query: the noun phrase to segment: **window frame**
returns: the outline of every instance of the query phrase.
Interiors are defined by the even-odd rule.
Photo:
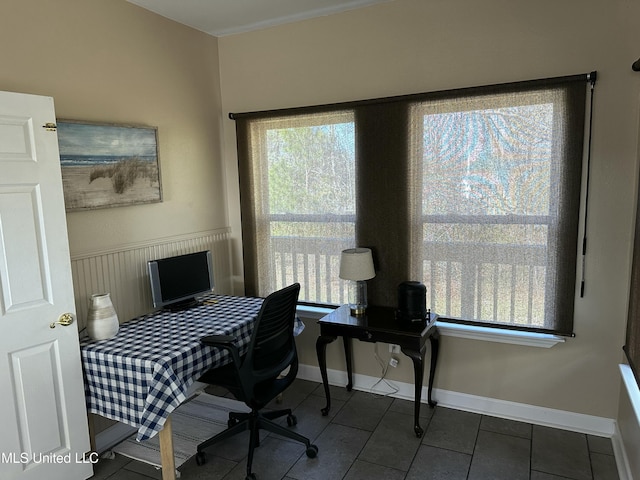
[[[570,148],[578,153],[580,170],[582,166],[582,151],[584,140],[584,115],[586,100],[586,82],[595,83],[595,72],[571,76],[408,95],[378,99],[259,112],[251,112],[229,115],[236,121],[240,180],[246,294],[257,293],[255,277],[256,254],[251,252],[251,243],[255,243],[254,220],[250,212],[247,216],[245,205],[251,204],[251,192],[247,192],[248,181],[245,176],[250,160],[246,138],[247,124],[250,120],[278,116],[301,115],[350,109],[356,111],[356,176],[357,180],[356,221],[356,246],[372,247],[377,276],[368,282],[370,304],[397,306],[397,285],[411,278],[409,237],[412,227],[408,215],[414,208],[412,201],[406,193],[407,185],[411,184],[407,157],[410,140],[408,125],[410,121],[406,112],[413,103],[429,100],[446,99],[461,95],[481,95],[496,92],[518,92],[571,84],[569,102],[576,113],[576,122],[572,129],[580,134],[572,137]],[[573,313],[577,267],[577,217],[580,211],[582,174],[572,180],[578,192],[567,203],[568,209],[575,213],[575,237],[568,240],[571,263],[563,272],[559,281],[571,286],[562,299],[558,298],[564,309],[566,322],[562,328],[541,329],[537,328],[532,331],[573,337]],[[509,328],[502,324],[481,326],[500,329]],[[379,224],[380,217],[385,219],[384,225]],[[375,205],[377,212],[366,205]]]
[[[558,232],[558,224],[562,214],[559,210],[559,196],[555,183],[550,183],[548,213],[531,215],[519,214],[494,215],[488,214],[423,213],[422,208],[423,197],[419,194],[427,187],[416,181],[412,186],[412,200],[415,214],[412,220],[412,237],[421,235],[427,224],[470,225],[510,225],[514,226],[537,225],[546,227],[547,242],[539,247],[547,254],[545,264],[536,265],[528,264],[529,268],[542,267],[547,269],[550,264],[552,268],[550,277],[554,277],[556,268],[560,268],[554,258],[553,242]],[[497,110],[507,108],[534,105],[540,102],[540,92],[547,90],[543,87],[515,93],[508,89],[504,92],[492,92],[486,95],[481,93],[475,97],[455,97],[417,103],[411,107],[412,125],[423,125],[424,116],[452,113],[471,113],[484,110]],[[473,292],[474,302],[469,305],[461,298],[461,311],[459,316],[452,316],[442,311],[437,312],[450,322],[468,326],[472,328],[489,327],[527,331],[532,329],[541,333],[554,334],[555,330],[532,325],[532,305],[528,306],[529,323],[515,323],[513,303],[510,308],[512,317],[510,321],[500,321],[496,319],[478,319],[468,318],[481,311],[481,293]],[[412,178],[422,178],[423,172],[425,155],[423,138],[425,130],[415,126],[412,132],[412,150],[416,152],[416,161],[412,162]],[[565,146],[556,141],[552,143],[550,157],[549,178],[557,178],[565,160],[562,150]],[[412,238],[414,245],[411,252],[413,277],[425,281],[423,270],[418,264],[423,257],[421,250],[425,250],[424,239],[417,248]],[[568,101],[566,92],[550,86],[545,94],[549,98],[543,103],[552,105],[563,104]],[[535,245],[518,246],[494,243],[488,243],[482,247],[492,247],[496,250],[536,249]],[[552,121],[558,136],[564,135],[562,119],[558,118],[558,108],[553,108]],[[554,291],[552,281],[545,281],[545,297],[553,297]],[[542,319],[546,319],[555,312],[547,304]],[[471,280],[474,289],[480,288],[481,282],[478,278]],[[435,304],[435,295],[430,295],[431,304]],[[495,316],[497,307],[494,301],[493,313]],[[515,283],[510,296],[515,296]],[[432,242],[432,248],[437,248],[437,242]],[[448,303],[446,311],[451,309]],[[466,294],[461,292],[462,298]],[[495,258],[504,258],[500,255]]]
[[[353,247],[355,242],[355,212],[343,214],[331,213],[271,213],[269,205],[269,173],[268,132],[274,130],[301,127],[318,127],[353,122],[353,112],[347,109],[342,109],[335,111],[326,111],[305,113],[301,115],[288,115],[256,119],[249,128],[250,141],[255,159],[248,165],[254,186],[252,190],[252,203],[253,215],[256,220],[251,226],[255,255],[263,260],[257,264],[256,275],[257,281],[251,295],[265,296],[271,291],[287,285],[285,266],[278,272],[276,266],[277,261],[274,243],[279,241],[271,233],[272,224],[278,222],[345,224],[354,224],[354,235],[351,239],[340,241],[339,237],[332,238],[338,246],[334,248],[329,248],[317,254],[327,257],[323,266],[316,260],[315,270],[334,271],[330,264],[338,261],[341,249]],[[311,281],[306,268],[304,278],[297,278],[296,271],[297,262],[292,258],[293,280],[301,282],[301,304],[324,305],[308,298],[311,294]],[[341,279],[338,287],[324,285],[326,298],[330,300],[334,294],[338,296],[335,305],[346,302],[346,285]],[[316,295],[324,287],[320,286],[315,289]],[[319,282],[318,273],[314,282]],[[261,201],[255,202],[257,196]],[[285,261],[281,257],[280,264]]]

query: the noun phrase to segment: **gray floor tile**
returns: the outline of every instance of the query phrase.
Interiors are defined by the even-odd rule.
[[[578,480],[619,480],[611,439],[570,432],[440,407],[430,408],[425,404],[421,404],[420,421],[425,433],[422,439],[416,438],[413,431],[414,402],[357,391],[349,392],[343,387],[331,387],[332,407],[328,416],[323,417],[320,411],[325,405],[324,389],[320,383],[296,380],[283,397],[281,403],[273,402],[270,406],[274,408],[292,408],[299,424],[291,428],[309,438],[320,449],[317,458],[308,459],[302,444],[265,431],[261,432],[261,446],[256,450],[253,470],[260,480],[366,479],[385,480],[479,480],[483,479]],[[179,468],[180,480],[233,480],[245,478],[249,435],[245,432],[207,450],[208,463],[197,467],[194,456]],[[93,480],[157,480],[161,478],[161,470],[116,454],[115,459],[102,458],[94,468]],[[222,396],[230,396],[226,390],[209,389]],[[278,422],[286,425],[286,418],[279,418]]]
[[[350,468],[370,436],[370,432],[359,429],[331,423],[314,442],[319,450],[318,457],[311,459],[302,457],[286,475],[290,477],[301,480],[322,480],[342,478]]]
[[[150,480],[158,477],[150,477],[140,473],[133,471],[125,469],[121,469],[115,474],[108,479],[111,480]]]
[[[471,460],[471,456],[463,453],[422,445],[419,449],[407,475],[405,480],[466,480]]]
[[[532,470],[531,473],[530,480],[571,480],[567,477],[559,476],[542,472],[540,472]]]
[[[404,480],[406,472],[387,467],[386,467],[371,463],[358,459],[354,463],[343,480],[369,480],[373,479],[378,480]]]
[[[587,439],[590,452],[595,452],[610,455],[614,454],[612,442],[610,438],[602,437],[591,435],[587,435]]]
[[[94,474],[91,478],[93,480],[104,480],[108,478],[116,472],[123,468],[126,464],[131,462],[132,460],[121,455],[115,455],[115,458],[109,458],[103,457],[99,459],[98,463],[93,466]]]
[[[249,433],[247,430],[221,442],[213,445],[204,450],[208,457],[214,456],[229,460],[237,463],[245,458],[248,454],[249,438]],[[268,432],[260,432],[260,439],[264,438],[268,436]]]
[[[278,397],[268,404],[267,408],[276,410],[289,408],[294,409],[312,393],[317,387],[317,383],[298,379],[296,379],[283,394]]]
[[[305,448],[302,444],[289,442],[273,436],[262,441],[260,447],[255,450],[252,466],[252,471],[261,480],[280,480],[303,455],[306,460]],[[246,476],[246,458],[235,466],[228,476],[224,476],[225,480],[244,480]]]
[[[616,462],[614,456],[605,454],[592,452],[591,455],[591,461],[593,473],[593,480],[619,480],[619,477]]]
[[[238,463],[213,455],[208,455],[208,461],[204,465],[198,466],[195,461],[195,457],[193,457],[183,464],[179,469],[181,476],[180,478],[184,480],[222,480],[228,475]]]
[[[360,454],[359,459],[403,471],[407,472],[422,441],[416,437],[413,428],[413,415],[408,415],[396,412],[389,411],[384,416]]]
[[[529,480],[530,470],[530,443],[529,439],[516,437],[482,430],[479,432],[469,474],[468,480]]]
[[[355,390],[347,391],[346,386],[336,386],[330,385],[329,387],[330,397],[332,402],[336,399],[346,401],[350,399],[356,392]],[[311,394],[319,396],[325,398],[325,394],[323,386],[321,382],[316,389]]]
[[[393,411],[409,415],[414,416],[414,403],[412,400],[398,399],[394,399],[388,410]],[[422,421],[420,423],[423,429],[425,429],[435,410],[435,408],[430,406],[425,403],[421,403],[420,408],[419,417]]]
[[[532,434],[532,425],[528,423],[511,420],[495,417],[483,415],[480,425],[480,429],[483,430],[530,439]]]
[[[423,438],[422,443],[427,445],[456,451],[472,455],[481,419],[481,415],[463,411],[440,407],[436,407],[436,409]]]
[[[542,426],[534,426],[532,436],[532,469],[538,471],[566,477],[578,480],[592,480],[592,475],[586,435]]]
[[[327,416],[321,415],[321,410],[325,405],[325,399],[318,396],[310,395],[296,407],[293,412],[297,419],[297,425],[293,427],[295,431],[307,437],[312,441],[327,427],[340,409],[344,406],[345,402],[341,400],[334,400],[332,408]],[[281,418],[278,423],[286,424],[286,418]]]
[[[362,392],[356,392],[335,416],[332,422],[352,427],[370,431],[374,430],[393,401],[393,398]]]

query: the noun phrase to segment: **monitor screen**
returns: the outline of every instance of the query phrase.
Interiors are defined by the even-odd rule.
[[[153,304],[155,308],[185,308],[197,304],[196,297],[212,291],[214,286],[211,255],[210,251],[204,251],[149,261],[148,266]]]

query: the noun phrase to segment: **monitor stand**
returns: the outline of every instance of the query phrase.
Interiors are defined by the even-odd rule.
[[[163,306],[163,310],[173,312],[182,311],[186,310],[202,305],[202,303],[194,297],[189,299]]]

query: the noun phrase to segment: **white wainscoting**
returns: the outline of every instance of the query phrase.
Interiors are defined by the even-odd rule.
[[[72,256],[71,261],[77,317],[80,331],[85,327],[89,300],[93,293],[109,293],[121,323],[151,311],[152,304],[146,263],[150,260],[205,250],[211,250],[213,260],[215,291],[225,293],[229,291],[229,283],[231,275],[230,259],[229,228],[165,238],[143,243],[122,245],[108,250],[91,252]]]

